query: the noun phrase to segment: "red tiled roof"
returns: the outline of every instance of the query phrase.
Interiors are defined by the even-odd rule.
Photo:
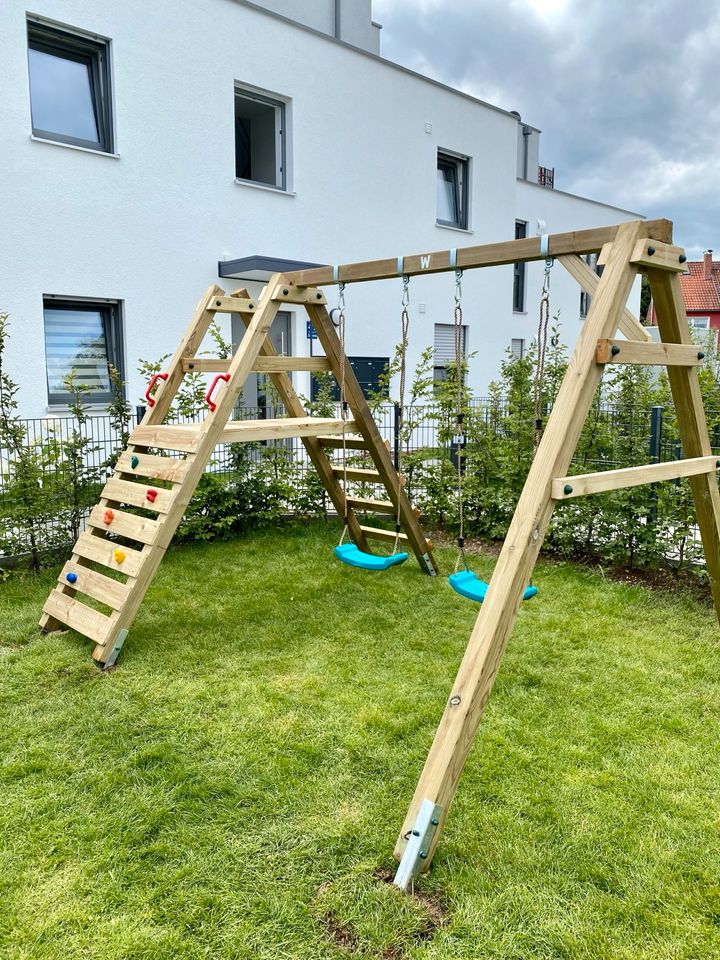
[[[681,287],[687,312],[708,311],[720,311],[720,262],[716,261],[712,263],[711,279],[704,279],[704,262],[688,262],[689,274],[680,274]]]

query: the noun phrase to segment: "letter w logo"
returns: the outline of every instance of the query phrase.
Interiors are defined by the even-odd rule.
[[[422,255],[420,259],[421,261],[421,265],[422,269],[428,269],[430,265],[431,259],[431,255]]]

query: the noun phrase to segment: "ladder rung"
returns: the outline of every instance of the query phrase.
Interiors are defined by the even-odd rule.
[[[351,467],[333,466],[333,473],[337,478],[344,479],[347,475],[347,479],[363,481],[374,483],[380,482],[380,474],[377,470]]]
[[[309,417],[258,420],[229,421],[223,430],[222,442],[231,443],[299,437],[316,436],[322,433],[342,433],[344,428],[352,429],[354,421],[345,421],[338,419]]]
[[[360,449],[365,450],[369,448],[367,442],[361,436],[346,436],[345,443],[345,447],[349,449]],[[342,436],[319,436],[317,438],[322,445],[329,448],[343,448],[343,441]]]
[[[156,447],[187,452],[195,452],[200,438],[200,427],[195,425],[138,425],[132,433],[129,440],[131,445],[146,447]]]
[[[332,369],[328,357],[299,357],[271,356],[269,357],[257,357],[253,362],[252,371],[262,373],[289,373],[294,371],[317,372],[328,372]],[[182,362],[183,372],[215,373],[226,372],[229,368],[231,360],[227,359],[210,359],[184,358]]]
[[[49,595],[43,608],[43,612],[93,640],[100,645],[105,643],[113,625],[111,619],[70,596],[63,593],[58,589],[54,589]]]
[[[129,597],[129,587],[117,580],[105,576],[87,567],[68,561],[64,566],[58,578],[59,582],[64,586],[81,592],[105,604],[115,610],[120,610]],[[74,583],[69,584],[66,578],[68,573],[74,573],[76,578]]]
[[[346,503],[355,510],[396,515],[396,507],[392,502],[388,501],[371,499],[356,497],[346,497]]]
[[[366,537],[392,543],[395,543],[396,535],[394,531],[360,525],[360,529]],[[406,534],[400,532],[399,537],[399,542],[404,543],[408,543],[408,538]]]
[[[580,496],[702,474],[714,473],[720,464],[720,460],[715,455],[693,458],[588,474],[557,478],[552,481],[551,495],[554,500],[565,500]]]
[[[229,296],[214,296],[208,301],[206,309],[209,311],[233,313],[254,312],[257,308],[257,301],[252,299]]]
[[[155,488],[146,484],[123,480],[113,475],[106,483],[101,495],[105,499],[143,508],[160,513],[168,513],[175,496],[174,489]],[[148,499],[148,491],[155,491],[154,499]]]
[[[137,577],[146,554],[122,545],[103,537],[98,537],[82,532],[72,551],[77,555],[123,573],[130,577]],[[118,562],[116,558],[116,550],[124,556]]]
[[[182,482],[191,464],[191,461],[177,458],[147,454],[126,450],[119,457],[116,467],[116,471],[165,481]],[[133,459],[137,460],[136,466],[132,467]]]
[[[105,520],[108,509],[100,505],[96,505],[91,512],[88,522],[89,526],[149,545],[153,544],[161,528],[160,524],[155,520],[112,508],[112,519],[108,525]]]
[[[658,343],[608,339],[602,339],[597,342],[596,359],[597,364],[613,363],[676,366],[699,366],[703,361],[705,354],[697,345]]]

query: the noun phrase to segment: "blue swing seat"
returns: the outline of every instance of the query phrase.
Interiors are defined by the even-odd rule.
[[[482,603],[486,595],[489,585],[485,582],[479,579],[476,574],[469,570],[465,570],[453,574],[449,576],[448,581],[452,588],[459,594],[478,603]],[[525,589],[523,600],[528,600],[535,596],[538,592],[537,586],[529,586]]]
[[[354,543],[348,543],[335,547],[334,551],[335,557],[348,565],[359,568],[376,571],[385,570],[392,566],[401,564],[408,559],[409,554],[405,552],[396,553],[388,556],[377,556],[362,552]]]

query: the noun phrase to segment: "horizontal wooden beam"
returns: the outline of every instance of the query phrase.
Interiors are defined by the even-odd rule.
[[[297,304],[304,304],[311,303],[317,305],[325,305],[327,302],[323,292],[313,287],[301,286],[288,283],[279,283],[273,291],[272,298],[275,301],[286,302]]]
[[[596,292],[600,277],[576,254],[560,256],[556,258],[587,294],[593,296]],[[622,312],[618,328],[630,340],[651,342],[651,336],[630,311],[626,306]]]
[[[640,267],[648,267],[680,273],[686,271],[686,256],[683,248],[665,243],[648,237],[637,241],[630,262]]]
[[[194,424],[188,425],[169,425],[141,424],[134,429],[130,436],[129,443],[134,446],[159,448],[187,452],[194,452],[197,448],[200,436],[199,426]]]
[[[457,269],[464,270],[545,259],[547,255],[541,251],[541,239],[537,237],[469,247],[457,248],[454,259],[452,250],[447,250],[332,266],[313,268],[290,272],[285,275],[288,282],[299,286],[326,285],[393,278],[402,275],[410,276],[451,271]],[[614,241],[619,225],[615,225],[585,230],[549,235],[549,256],[556,257],[565,254],[583,254],[601,251],[604,244]],[[672,238],[672,222],[664,219],[643,222],[643,232],[653,239],[669,242]]]
[[[247,312],[252,312],[257,309],[257,301],[250,299],[231,296],[213,296],[209,298],[207,305],[207,310],[214,312],[234,313]]]
[[[230,443],[280,439],[296,437],[314,437],[320,434],[342,434],[344,428],[351,432],[355,427],[354,421],[350,420],[314,417],[304,417],[300,418],[289,418],[237,421],[229,421],[223,430],[221,442]]]
[[[394,515],[398,514],[395,506],[392,502],[358,497],[347,497],[346,503],[355,510],[366,512],[380,513]]]
[[[551,495],[554,500],[562,501],[581,496],[702,474],[714,473],[720,465],[720,460],[715,455],[693,458],[587,474],[563,477],[554,479],[551,486]]]
[[[308,372],[329,372],[331,368],[328,358],[323,356],[316,357],[257,357],[252,366],[252,372],[268,373],[287,373],[295,371]],[[182,358],[183,372],[208,373],[218,373],[227,372],[230,364],[230,359],[224,359],[211,358],[207,359],[191,358]]]
[[[701,365],[706,354],[695,345],[671,344],[656,342],[639,342],[623,340],[605,339],[597,341],[596,360],[598,364],[615,363],[675,366],[696,366]]]
[[[370,539],[374,539],[390,543],[394,543],[396,538],[395,532],[393,531],[361,525],[360,528],[366,537]],[[405,545],[409,542],[406,534],[400,532],[398,539],[401,544]]]
[[[346,437],[344,443],[342,436],[319,436],[317,438],[323,447],[343,449],[343,445],[348,449],[368,450],[368,442],[363,437],[356,435]],[[384,442],[388,447],[388,441]]]
[[[344,479],[345,477],[349,480],[361,481],[371,483],[381,483],[380,474],[377,470],[371,469],[351,467],[346,468],[341,465],[338,466],[333,466],[333,474],[339,479]]]

